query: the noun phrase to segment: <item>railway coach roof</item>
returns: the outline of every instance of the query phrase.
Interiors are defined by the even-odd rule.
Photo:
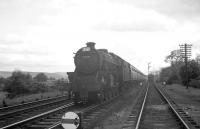
[[[139,73],[144,76],[144,74],[142,72],[132,65],[130,66],[138,73]]]

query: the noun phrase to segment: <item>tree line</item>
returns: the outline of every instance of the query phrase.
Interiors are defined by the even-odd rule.
[[[168,84],[177,83],[185,85],[187,84],[187,74],[188,76],[188,78],[189,86],[193,87],[200,88],[200,55],[196,56],[196,58],[188,61],[188,65],[187,70],[188,68],[188,74],[185,73],[187,72],[186,69],[185,63],[183,58],[181,55],[180,50],[174,50],[165,58],[165,62],[170,63],[170,66],[168,67],[162,68],[160,74],[160,81],[164,82],[164,81]]]
[[[44,73],[40,73],[33,77],[28,73],[24,73],[20,71],[14,71],[10,77],[6,78],[0,78],[0,89],[8,93],[8,97],[11,98],[12,98],[18,95],[27,94],[39,93],[46,92],[50,90],[61,90],[59,91],[67,90],[68,86],[69,86],[66,80],[62,79],[57,79],[57,80],[53,78],[48,78]]]

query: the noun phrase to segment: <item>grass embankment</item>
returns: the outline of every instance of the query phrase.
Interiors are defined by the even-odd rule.
[[[6,98],[6,93],[4,92],[0,92],[0,107],[4,106],[3,105],[3,98],[8,106],[12,105],[21,104],[23,102],[25,103],[38,100],[45,99],[49,97],[49,98],[59,96],[63,94],[59,91],[52,91],[50,92],[40,93],[28,95],[20,96],[16,97],[12,99]]]
[[[196,97],[200,97],[200,89],[198,88],[188,87],[190,88],[186,89],[186,86],[183,86],[179,84],[171,84],[173,85],[168,85],[167,84],[166,89],[181,93],[185,95],[193,96]]]

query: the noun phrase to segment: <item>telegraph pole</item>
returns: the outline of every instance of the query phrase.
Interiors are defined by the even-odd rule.
[[[192,44],[185,44],[187,43],[179,45],[180,46],[181,56],[184,58],[185,66],[186,82],[186,87],[188,90],[189,85],[189,81],[188,68],[188,61],[191,56],[191,50]]]

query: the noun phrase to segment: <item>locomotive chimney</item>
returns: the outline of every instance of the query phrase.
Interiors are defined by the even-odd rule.
[[[95,49],[95,43],[93,42],[88,42],[86,43],[87,47],[90,47],[91,49]]]

